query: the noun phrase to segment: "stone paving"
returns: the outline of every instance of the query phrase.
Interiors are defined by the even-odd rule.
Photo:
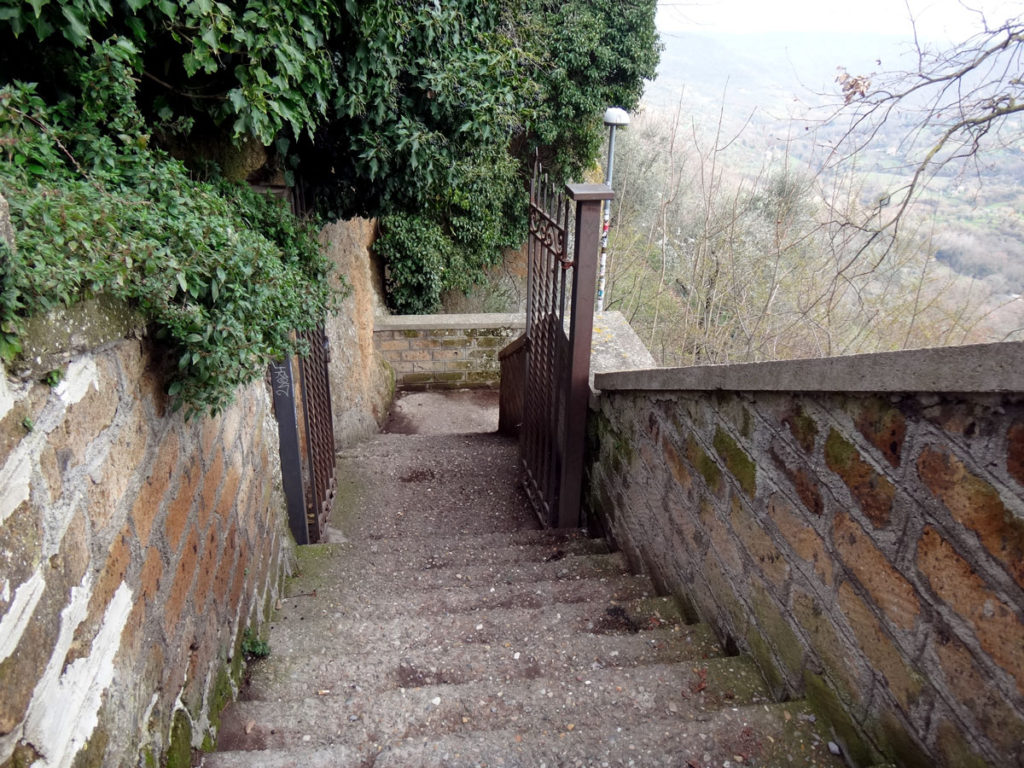
[[[409,434],[383,434],[339,454],[339,492],[328,543],[299,548],[299,572],[286,589],[270,632],[271,656],[252,665],[240,700],[223,712],[217,753],[204,756],[205,768],[437,767],[671,766],[675,768],[737,768],[741,766],[836,766],[821,725],[801,702],[772,703],[757,669],[747,657],[725,655],[707,625],[686,623],[672,599],[656,596],[649,579],[628,573],[623,556],[580,532],[541,531],[516,488],[516,444],[489,432],[432,434],[429,417]],[[414,408],[419,413],[443,412],[427,403]]]

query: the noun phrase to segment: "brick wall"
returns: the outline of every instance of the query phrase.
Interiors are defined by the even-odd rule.
[[[884,758],[909,766],[1024,765],[1024,344],[1006,344],[805,362],[599,375],[595,384],[602,392],[592,415],[588,478],[589,514],[666,590],[679,595],[693,615],[711,622],[723,640],[753,654],[779,696],[806,696],[831,723],[853,761],[862,766]]]
[[[394,370],[397,387],[408,389],[433,389],[479,387],[497,387],[500,378],[499,351],[523,332],[525,320],[523,315],[489,314],[465,315],[394,316],[378,319],[374,332],[375,344]]]
[[[144,764],[188,765],[192,750],[210,737],[219,707],[230,696],[241,667],[240,641],[245,627],[259,623],[275,599],[287,544],[278,492],[277,433],[263,383],[239,391],[237,402],[219,417],[188,422],[167,411],[161,383],[142,341],[123,340],[72,360],[59,386],[0,378],[0,765],[129,766]]]

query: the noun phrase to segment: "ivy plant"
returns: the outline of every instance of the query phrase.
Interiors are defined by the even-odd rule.
[[[104,292],[135,304],[153,323],[156,337],[164,341],[175,361],[167,392],[190,413],[222,410],[238,387],[261,376],[268,361],[301,349],[292,333],[320,323],[330,303],[326,262],[319,249],[313,229],[284,209],[280,202],[240,185],[194,181],[181,162],[149,147],[145,124],[133,106],[135,82],[130,70],[137,51],[131,42],[113,38],[94,46],[93,55],[78,74],[84,97],[73,111],[64,104],[48,106],[32,84],[14,82],[0,89],[0,143],[6,160],[0,164],[0,178],[16,232],[15,250],[3,246],[4,267],[0,289],[0,354],[7,360],[18,353],[26,317]],[[104,126],[95,121],[89,98],[112,108]]]

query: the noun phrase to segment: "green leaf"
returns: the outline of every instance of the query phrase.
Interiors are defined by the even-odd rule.
[[[84,45],[90,37],[88,25],[80,10],[74,6],[65,5],[62,9],[62,13],[68,22],[68,26],[64,30],[65,37],[76,46]]]
[[[185,276],[183,272],[178,272],[176,275],[177,282],[180,287],[182,291],[187,293],[189,288],[188,283]]]

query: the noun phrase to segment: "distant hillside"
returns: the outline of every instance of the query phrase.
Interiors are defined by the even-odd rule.
[[[664,49],[657,79],[647,85],[644,102],[649,114],[674,115],[681,98],[681,118],[689,136],[691,120],[707,135],[723,112],[723,134],[729,139],[746,124],[740,138],[731,146],[725,161],[736,173],[755,175],[784,153],[792,167],[815,171],[829,144],[842,133],[842,126],[822,128],[820,123],[841,100],[835,80],[838,66],[853,74],[905,69],[914,65],[908,40],[884,35],[818,35],[806,33],[710,34],[683,32],[662,35]],[[984,279],[997,295],[1024,293],[1024,184],[1024,143],[1016,142],[986,153],[981,163],[961,176],[950,167],[926,190],[917,209],[923,225],[932,232],[936,257],[962,274]],[[858,159],[864,200],[874,200],[905,184],[908,169],[899,151],[908,124],[895,120],[884,127],[870,151]]]
[[[662,33],[663,51],[657,79],[649,84],[644,98],[651,108],[675,107],[684,86],[687,97],[697,103],[719,105],[725,92],[729,111],[749,112],[755,109],[773,118],[788,117],[798,107],[815,106],[825,102],[824,93],[838,99],[834,81],[838,67],[842,66],[852,73],[869,73],[882,67],[899,68],[901,51],[906,52],[907,40],[889,36],[819,35],[804,33],[773,33],[760,35],[681,33]]]

